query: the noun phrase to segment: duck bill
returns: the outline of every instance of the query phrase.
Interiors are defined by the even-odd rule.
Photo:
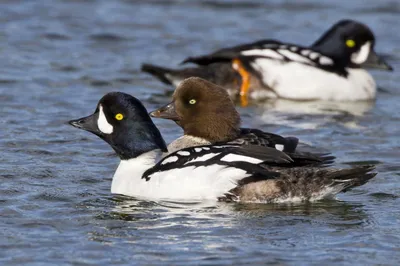
[[[75,120],[71,120],[67,122],[74,127],[85,130],[92,133],[97,135],[99,136],[103,133],[99,130],[97,122],[98,120],[98,113],[95,113],[86,117],[80,118]]]
[[[375,53],[375,51],[371,51],[368,56],[368,57],[365,62],[361,64],[362,67],[374,69],[378,69],[392,71],[393,69],[383,58]]]
[[[175,121],[179,121],[180,119],[180,118],[176,112],[174,101],[158,109],[151,112],[150,111],[150,116],[153,117],[158,118],[169,119]]]

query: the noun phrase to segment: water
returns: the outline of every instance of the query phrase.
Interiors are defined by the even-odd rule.
[[[399,1],[338,1],[326,3],[319,1],[201,1],[97,1],[93,0],[57,1],[37,1],[1,1],[0,6],[0,101],[1,111],[0,150],[0,262],[4,265],[44,265],[205,264],[244,264],[319,265],[323,263],[341,265],[398,265],[400,261],[400,163],[400,125],[399,101],[400,37],[396,32],[400,10]],[[339,196],[336,201],[291,205],[214,204],[187,205],[165,202],[150,202],[112,196],[109,191],[111,178],[118,161],[108,145],[94,136],[65,124],[68,120],[90,114],[101,96],[110,91],[124,91],[142,99],[149,110],[168,102],[171,89],[139,71],[141,63],[146,62],[170,66],[176,65],[187,56],[205,53],[222,47],[265,38],[274,38],[297,43],[310,44],[327,28],[343,17],[356,19],[369,24],[377,36],[377,51],[387,55],[396,72],[373,72],[381,89],[376,103],[365,103],[336,106],[313,103],[298,105],[283,101],[262,104],[240,110],[245,125],[301,138],[305,142],[330,150],[338,157],[337,164],[377,163],[378,176],[366,185]],[[168,142],[182,133],[171,121],[155,120]]]

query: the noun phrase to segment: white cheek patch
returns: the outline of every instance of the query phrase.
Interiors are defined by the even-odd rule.
[[[363,45],[362,45],[360,49],[356,52],[351,55],[351,61],[356,64],[360,64],[364,63],[367,59],[371,49],[371,43],[369,42],[367,42]]]
[[[110,124],[108,122],[103,111],[103,108],[100,104],[99,109],[99,117],[97,122],[98,126],[98,127],[102,133],[109,134],[113,133],[113,126]]]

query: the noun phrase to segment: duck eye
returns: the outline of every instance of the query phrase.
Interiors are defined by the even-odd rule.
[[[350,48],[353,48],[356,44],[354,40],[350,39],[346,40],[346,46]]]
[[[189,102],[189,104],[193,105],[194,103],[195,105],[196,101],[195,99],[191,99]]]
[[[115,115],[115,119],[120,120],[121,120],[125,117],[120,113],[119,113]]]

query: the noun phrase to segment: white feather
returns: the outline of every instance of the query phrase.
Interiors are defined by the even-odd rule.
[[[320,54],[316,52],[312,52],[311,54],[310,52],[309,58],[313,60],[314,60],[320,56]]]
[[[321,56],[319,59],[319,64],[324,65],[333,65],[334,63],[332,59],[328,57],[324,56]]]
[[[208,154],[198,157],[195,159],[189,161],[184,164],[186,164],[194,162],[199,162],[206,161],[220,154],[221,153],[212,153]]]
[[[235,168],[218,165],[217,165],[195,167],[191,166],[163,172],[158,172],[151,175],[150,181],[148,181],[147,192],[145,195],[139,195],[146,197],[155,197],[163,199],[167,199],[180,200],[178,199],[203,200],[210,199],[215,200],[236,186],[239,180],[248,176],[245,171]]]
[[[111,192],[117,194],[154,199],[166,199],[177,200],[181,199],[190,200],[204,200],[206,199],[215,200],[236,186],[238,181],[243,178],[250,176],[243,170],[214,164],[214,165],[196,167],[191,166],[153,173],[150,177],[149,182],[141,178],[143,173],[149,168],[153,166],[155,162],[161,153],[153,151],[142,155],[136,158],[128,160],[122,160],[113,178]]]
[[[308,58],[296,53],[292,52],[288,50],[286,50],[280,49],[279,52],[280,53],[286,57],[293,61],[300,62],[307,64],[311,64],[314,65],[315,63]]]
[[[268,49],[256,49],[252,50],[242,51],[241,54],[247,56],[254,56],[267,57],[275,59],[283,60],[284,58],[283,56],[274,50]]]
[[[99,105],[99,113],[98,122],[97,120],[98,127],[100,131],[106,134],[110,134],[113,133],[113,126],[110,124],[109,124],[103,111],[103,109],[102,105]]]
[[[371,49],[371,43],[369,42],[367,42],[363,45],[362,45],[360,49],[356,52],[351,55],[351,59],[353,63],[357,64],[361,64],[365,62],[367,59]]]
[[[349,73],[347,78],[334,73],[328,72],[319,68],[295,62],[291,62],[283,63],[279,61],[262,58],[258,58],[252,63],[252,67],[256,70],[261,73],[263,82],[267,86],[272,88],[279,98],[283,98],[295,100],[324,100],[347,101],[365,100],[374,99],[376,94],[376,85],[371,75],[365,69],[346,69]]]
[[[275,147],[277,150],[282,151],[283,151],[284,147],[284,145],[280,144],[276,144]]]
[[[158,162],[162,155],[161,151],[156,150],[149,152],[145,153],[135,158],[127,160],[121,160],[121,161],[113,177],[111,188],[111,193],[118,194],[133,196],[147,193],[146,190],[147,183],[142,178],[143,173],[148,169],[154,166]]]
[[[262,162],[263,161],[252,157],[245,156],[234,154],[229,154],[225,156],[221,159],[221,161],[230,162],[247,162],[251,163],[258,164]]]
[[[172,156],[164,160],[161,164],[163,165],[174,162],[178,161],[178,157],[176,156]]]

